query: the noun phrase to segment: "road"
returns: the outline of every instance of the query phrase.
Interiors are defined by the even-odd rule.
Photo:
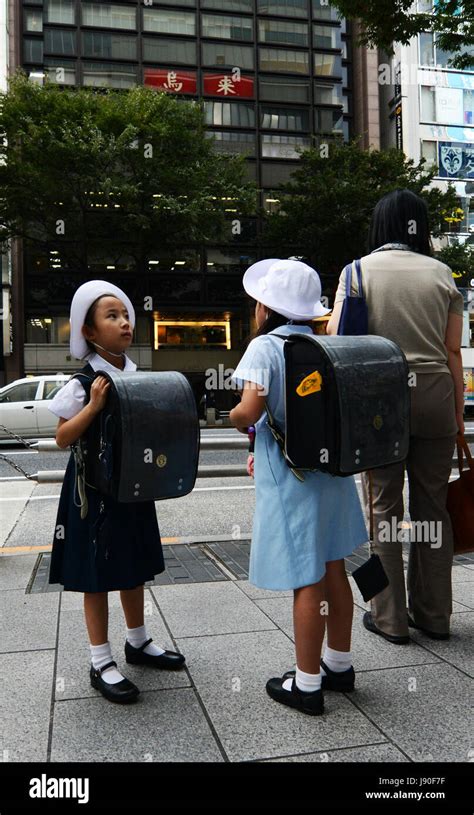
[[[248,477],[199,479],[192,493],[179,499],[158,502],[157,509],[161,535],[166,538],[222,535],[230,539],[247,538],[251,531],[255,496],[253,481]],[[0,460],[0,545],[14,546],[45,545],[50,544],[57,504],[61,488],[60,484],[36,484],[26,481],[17,480],[19,474],[4,461]],[[30,473],[45,469],[65,469],[69,452],[40,453],[22,449],[18,445],[2,444],[0,450]],[[201,453],[201,464],[236,464],[246,462],[246,451],[207,451]],[[203,437],[234,437],[237,431],[228,428],[202,430]],[[466,429],[474,432],[474,422],[469,422]],[[356,475],[355,479],[360,493],[360,475]],[[455,469],[450,478],[456,478]],[[25,499],[28,495],[29,499],[25,506]]]

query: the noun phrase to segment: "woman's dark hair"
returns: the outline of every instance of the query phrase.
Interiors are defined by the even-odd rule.
[[[408,189],[398,189],[387,194],[379,200],[374,210],[369,231],[369,253],[387,243],[403,243],[408,245],[411,250],[426,255],[431,255],[430,233],[427,207],[424,200]]]

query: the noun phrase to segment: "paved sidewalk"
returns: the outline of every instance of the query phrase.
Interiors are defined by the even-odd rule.
[[[0,760],[9,761],[266,761],[469,761],[473,756],[469,719],[472,698],[474,602],[474,565],[468,558],[453,567],[454,605],[451,640],[436,642],[415,631],[409,646],[394,646],[363,629],[361,619],[365,606],[355,585],[353,653],[357,679],[354,694],[325,693],[326,712],[323,717],[308,717],[274,703],[265,693],[266,678],[279,675],[294,664],[291,593],[261,591],[242,580],[155,586],[146,589],[146,624],[153,639],[187,655],[187,670],[175,673],[125,665],[123,650],[125,627],[117,592],[110,595],[110,638],[115,659],[142,691],[139,701],[133,706],[116,706],[104,700],[88,683],[89,653],[80,594],[57,592],[26,594],[38,553],[0,556],[0,679]]]

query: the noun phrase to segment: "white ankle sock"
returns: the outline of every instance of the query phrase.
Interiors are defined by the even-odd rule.
[[[338,672],[343,672],[349,669],[352,665],[352,660],[351,651],[345,652],[338,651],[327,646],[326,647],[323,657],[323,661],[331,671]],[[324,670],[321,666],[321,672],[326,675]]]
[[[96,669],[99,669],[112,660],[112,655],[110,641],[97,646],[90,645],[92,666]],[[115,684],[123,680],[124,676],[114,667],[112,666],[101,675],[104,681],[110,684]]]
[[[321,689],[321,675],[320,673],[313,675],[302,671],[296,666],[296,676],[295,678],[297,687],[304,692],[311,693]],[[286,690],[291,690],[293,679],[293,677],[290,677],[285,680],[282,687]]]
[[[139,649],[149,637],[146,630],[146,626],[145,625],[130,629],[127,628],[127,639],[132,646]],[[144,653],[157,656],[165,653],[165,649],[158,646],[151,642],[144,650]]]

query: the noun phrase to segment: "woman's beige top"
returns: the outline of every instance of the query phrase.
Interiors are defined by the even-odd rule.
[[[367,301],[369,334],[380,335],[393,341],[405,352],[410,370],[418,373],[445,372],[450,373],[447,363],[448,355],[444,342],[449,312],[463,315],[463,297],[454,282],[450,268],[436,259],[414,252],[396,249],[380,251],[361,258],[362,280],[363,289]],[[342,271],[334,303],[345,299],[345,270]],[[351,293],[358,295],[357,274],[353,263]]]

